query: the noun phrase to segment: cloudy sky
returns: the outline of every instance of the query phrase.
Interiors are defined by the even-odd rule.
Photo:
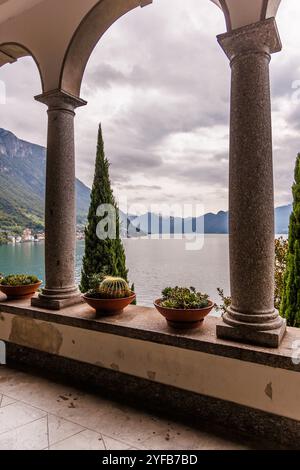
[[[205,212],[228,209],[228,137],[230,74],[229,62],[215,40],[216,35],[226,30],[222,13],[209,0],[154,0],[154,4],[142,9],[137,9],[119,20],[104,36],[93,53],[85,74],[81,96],[90,103],[77,112],[76,125],[77,176],[88,185],[92,184],[98,123],[102,122],[107,155],[111,162],[111,175],[116,195],[128,197],[130,203],[152,204],[201,203]],[[300,87],[300,35],[299,30],[300,0],[282,0],[277,20],[284,48],[282,52],[273,56],[271,65],[273,112],[274,154],[276,206],[290,203],[295,156],[300,149],[300,95],[294,87]],[[26,58],[0,70],[0,79],[6,82],[8,103],[1,105],[0,126],[12,131],[19,137],[42,145],[46,144],[46,108],[31,97],[42,92],[38,74],[32,59]]]

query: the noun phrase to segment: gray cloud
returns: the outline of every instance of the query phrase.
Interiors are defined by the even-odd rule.
[[[272,92],[273,100],[279,97],[281,98],[284,97],[289,99],[292,95],[293,91],[292,85],[295,80],[300,80],[300,69],[299,60],[297,56],[289,57],[281,62],[280,67],[271,66],[272,75],[271,73],[271,88]]]
[[[218,153],[214,155],[214,159],[218,162],[222,162],[230,160],[229,159],[229,151],[224,152]]]
[[[147,185],[131,184],[127,184],[119,183],[119,187],[120,185],[122,188],[122,190],[137,191],[144,190],[148,191],[153,190],[158,190],[158,191],[162,190],[162,187],[157,185]]]

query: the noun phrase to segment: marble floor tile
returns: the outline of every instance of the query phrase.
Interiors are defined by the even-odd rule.
[[[117,450],[115,451],[122,450],[129,450],[130,448],[130,444],[125,443],[106,436],[102,435],[102,439],[103,438],[106,450]]]
[[[21,426],[10,431],[0,434],[0,450],[42,450],[48,447],[47,422],[47,417],[45,417],[32,422],[23,426]]]
[[[68,438],[85,430],[83,427],[76,424],[54,415],[48,415],[48,422],[49,444],[50,446],[62,441]]]
[[[17,449],[98,450],[118,450],[135,449],[158,450],[203,450],[244,449],[251,448],[234,440],[228,439],[209,432],[195,429],[134,408],[112,400],[43,378],[4,367],[0,369],[0,449]]]
[[[231,450],[233,449],[246,450],[246,446],[240,445],[235,443],[230,440],[225,439],[214,434],[210,434],[204,431],[194,429],[175,423],[170,423],[166,431],[160,435],[156,435],[147,440],[142,443],[143,447],[149,450],[170,450],[174,449],[179,450]]]
[[[2,395],[2,400],[0,400],[0,408],[3,408],[16,402],[16,400],[11,398],[4,395]]]
[[[51,446],[50,445],[50,450],[105,450],[105,446],[101,435],[89,430],[85,430],[71,437]]]
[[[93,429],[98,432],[103,433],[115,439],[124,441],[129,443],[133,446],[138,446],[144,441],[154,435],[160,434],[166,430],[166,423],[158,418],[147,413],[125,406],[121,408],[117,407],[111,408],[109,412],[102,414],[101,415],[96,423],[95,420],[85,426]]]
[[[5,432],[11,431],[16,428],[37,420],[47,415],[44,411],[43,411],[22,403],[18,402],[7,406],[0,408],[0,435]]]

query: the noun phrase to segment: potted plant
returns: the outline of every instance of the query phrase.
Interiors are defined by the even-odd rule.
[[[38,290],[42,283],[37,277],[33,275],[20,274],[4,276],[0,278],[0,290],[7,296],[8,300],[15,300],[27,298],[31,298],[36,292]]]
[[[209,299],[208,295],[197,292],[194,287],[188,288],[179,287],[171,288],[170,287],[163,290],[161,299],[156,300],[154,304],[159,313],[165,317],[169,325],[170,326],[177,329],[194,329],[201,325],[205,318],[211,311],[214,307],[214,303]]]
[[[124,279],[110,276],[105,276],[103,280],[99,283],[98,282],[102,277],[97,275],[93,277],[92,284],[94,287],[82,297],[98,314],[107,314],[112,315],[122,313],[125,308],[134,302],[136,296],[129,287],[128,283]]]

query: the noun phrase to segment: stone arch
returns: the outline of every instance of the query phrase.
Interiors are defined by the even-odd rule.
[[[39,74],[41,82],[42,90],[44,93],[44,81],[40,65],[37,59],[33,53],[25,46],[19,43],[15,42],[9,42],[7,43],[0,44],[0,67],[4,66],[3,65],[15,63],[19,59],[25,57],[32,57],[37,67]]]
[[[100,39],[113,23],[130,11],[138,7],[143,7],[152,3],[153,0],[113,0],[100,0],[89,12],[83,19],[74,34],[66,52],[61,71],[59,88],[75,96],[79,96],[82,80],[86,66],[92,52]]]

